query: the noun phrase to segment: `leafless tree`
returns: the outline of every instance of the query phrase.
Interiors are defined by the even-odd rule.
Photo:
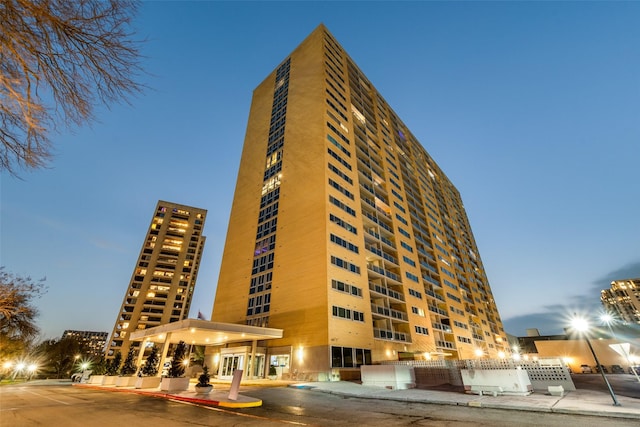
[[[89,123],[94,120],[94,107],[101,103],[108,106],[114,102],[125,101],[142,88],[136,80],[141,71],[138,44],[132,37],[131,21],[137,9],[137,2],[132,0],[0,0],[0,171],[5,170],[16,177],[19,169],[30,170],[46,167],[52,155],[51,133],[62,127],[68,128]]]
[[[46,290],[44,279],[35,282],[29,277],[24,277],[7,272],[4,267],[0,267],[0,356],[5,356],[9,353],[16,353],[29,344],[34,337],[38,334],[39,330],[35,322],[38,312],[37,308],[33,305],[33,300],[43,295]]]

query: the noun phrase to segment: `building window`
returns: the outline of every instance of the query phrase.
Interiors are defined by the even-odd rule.
[[[429,335],[428,330],[427,328],[420,326],[415,326],[415,332],[418,334],[425,335]]]
[[[410,288],[409,289],[409,294],[419,299],[422,299],[422,295],[421,293]]]
[[[369,365],[372,363],[371,354],[371,350],[365,349],[346,347],[340,347],[332,346],[331,349],[332,368],[349,367],[359,367],[362,365]]]
[[[412,313],[419,315],[417,316],[425,317],[425,314],[424,309],[413,306],[412,307]]]
[[[352,310],[337,306],[332,307],[333,316],[346,319],[360,322],[364,322],[364,313],[358,311]]]
[[[352,225],[346,222],[340,218],[332,214],[330,214],[330,221],[335,223],[337,224],[346,230],[352,233],[357,235],[357,228]]]
[[[348,284],[338,280],[332,279],[332,288],[338,291],[351,294],[352,295],[362,297],[362,289],[356,286]]]
[[[418,276],[415,275],[408,272],[405,272],[406,277],[411,280],[417,283],[419,283],[419,279]]]
[[[359,248],[355,245],[333,234],[330,234],[330,241],[349,250],[355,253],[359,253]]]
[[[360,267],[347,261],[337,257],[333,256],[331,256],[331,263],[336,266],[350,271],[357,274],[360,274]]]

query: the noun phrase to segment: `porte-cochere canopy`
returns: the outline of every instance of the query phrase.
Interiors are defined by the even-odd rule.
[[[130,336],[130,341],[148,341],[162,343],[176,343],[182,340],[187,344],[210,346],[216,346],[234,342],[255,341],[282,338],[283,334],[283,329],[268,328],[237,324],[214,322],[197,319],[184,319],[184,320],[134,332]]]

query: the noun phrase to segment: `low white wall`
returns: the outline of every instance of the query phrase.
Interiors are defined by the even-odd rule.
[[[479,369],[463,369],[461,372],[464,385],[466,391],[476,392],[484,390],[488,392],[494,392],[500,394],[508,394],[529,395],[533,390],[529,377],[526,371],[522,369],[489,370]]]
[[[415,388],[415,375],[413,366],[393,365],[361,365],[361,376],[362,384],[368,386],[376,386],[394,389],[404,389]]]

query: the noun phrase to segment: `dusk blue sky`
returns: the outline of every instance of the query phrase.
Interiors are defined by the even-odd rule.
[[[134,23],[144,56],[146,91],[130,103],[98,109],[99,123],[54,135],[56,155],[48,169],[21,173],[21,180],[1,174],[1,264],[13,273],[47,279],[48,293],[37,302],[43,338],[59,337],[65,329],[111,331],[158,199],[208,209],[205,233],[207,240],[190,315],[211,314],[232,199],[253,89],[319,24],[323,22],[460,191],[498,307],[508,333],[524,336],[526,328],[539,328],[543,334],[559,333],[566,325],[565,314],[600,308],[599,292],[613,280],[640,276],[640,2],[207,2],[144,2]]]

